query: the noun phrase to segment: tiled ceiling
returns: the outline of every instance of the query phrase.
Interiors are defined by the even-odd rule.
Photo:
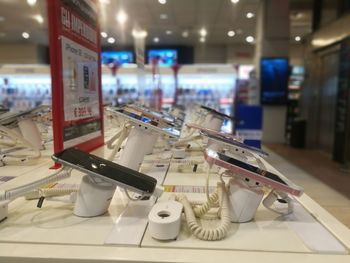
[[[181,44],[196,45],[200,38],[198,31],[204,27],[208,33],[206,40],[206,44],[220,44],[243,43],[248,35],[255,36],[256,17],[250,19],[246,18],[246,13],[251,12],[255,14],[258,8],[259,0],[241,0],[236,4],[232,4],[230,0],[167,0],[167,4],[161,4],[156,0],[100,0],[101,12],[101,29],[116,39],[115,45],[132,45],[131,29],[136,26],[147,30],[148,34],[147,40],[150,44],[155,37],[159,38],[159,44]],[[29,42],[41,44],[47,44],[47,31],[46,0],[37,0],[36,6],[29,6],[26,0],[0,0],[0,42]],[[291,0],[291,40],[297,35],[307,35],[311,29],[311,12],[312,0]],[[121,8],[128,14],[128,19],[123,28],[118,23],[115,18],[117,13]],[[45,21],[41,24],[35,19],[35,15],[41,15]],[[21,33],[25,31],[32,36],[28,39],[23,39]],[[228,30],[234,30],[237,34],[233,37],[227,36]],[[188,37],[184,38],[181,33],[188,31]],[[111,45],[103,38],[102,45]],[[169,30],[172,34],[166,34]],[[161,16],[166,17],[162,20]]]

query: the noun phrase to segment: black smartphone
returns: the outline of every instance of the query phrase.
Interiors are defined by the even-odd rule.
[[[146,175],[139,172],[91,154],[87,153],[76,148],[68,148],[51,156],[54,161],[88,174],[99,177],[104,180],[111,183],[131,191],[145,195],[151,195],[154,191],[158,181],[152,177]]]
[[[212,108],[202,105],[200,107],[205,110],[209,111],[209,112],[214,114],[218,116],[219,117],[226,119],[233,120],[233,117],[218,111]]]

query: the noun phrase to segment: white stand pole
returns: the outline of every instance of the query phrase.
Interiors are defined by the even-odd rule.
[[[210,112],[206,117],[206,118],[203,125],[206,128],[214,130],[220,132],[224,121],[222,118],[218,117],[214,114],[210,114]]]
[[[145,155],[153,148],[159,135],[150,131],[144,127],[134,127],[131,131],[129,135],[124,149],[122,153],[118,162],[119,164],[127,167],[134,170],[139,170],[140,167]]]
[[[29,119],[20,119],[18,123],[19,129],[23,137],[32,144],[35,148],[40,150],[44,149],[40,132],[37,126],[33,120],[28,118]]]

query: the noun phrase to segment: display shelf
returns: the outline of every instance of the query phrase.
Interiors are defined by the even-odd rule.
[[[190,236],[184,223],[178,239],[174,241],[162,242],[152,239],[147,230],[140,247],[117,245],[105,245],[105,239],[117,223],[117,219],[128,203],[121,192],[117,192],[114,197],[109,212],[101,217],[87,219],[72,216],[72,205],[56,202],[45,201],[42,209],[35,208],[35,201],[27,201],[19,199],[10,204],[10,215],[8,219],[0,224],[0,261],[7,262],[135,262],[232,262],[232,259],[250,263],[258,261],[267,262],[294,262],[323,263],[331,261],[342,263],[349,262],[350,258],[348,251],[350,247],[350,230],[343,225],[305,194],[298,199],[299,206],[297,210],[307,215],[307,221],[304,217],[282,218],[260,206],[254,221],[242,224],[232,224],[228,237],[222,241],[212,242],[201,241]],[[177,168],[177,164],[171,164],[165,181],[165,185],[204,186],[206,175],[204,169],[197,173],[180,173]],[[345,250],[331,251],[316,251],[311,249],[305,238],[306,229],[311,229],[314,223],[327,232],[327,238],[316,240],[331,248],[331,243],[335,241]],[[22,176],[18,178],[17,184],[29,180],[34,180],[47,174],[47,165],[32,171],[28,171],[26,176]],[[205,195],[201,193],[188,193],[190,199],[205,200]],[[69,180],[73,183],[77,183],[80,179],[79,172],[75,172]],[[104,146],[94,152],[102,156],[108,153]],[[210,178],[210,186],[214,186],[218,178],[214,174]],[[160,199],[164,200],[174,193],[166,191]],[[201,154],[195,154],[187,158],[201,158]],[[147,163],[143,168],[150,171],[151,163]],[[0,185],[0,189],[4,189],[8,183]],[[157,154],[146,158],[159,158]],[[312,236],[313,242],[320,236]]]

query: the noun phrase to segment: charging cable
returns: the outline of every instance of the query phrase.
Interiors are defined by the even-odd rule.
[[[131,125],[127,123],[125,124],[124,124],[119,132],[110,139],[107,143],[107,147],[110,149],[112,149],[112,151],[108,157],[107,160],[108,160],[112,161],[115,157],[119,150],[122,144],[128,136],[130,132],[131,128]],[[117,141],[117,142],[114,141],[118,140]]]

